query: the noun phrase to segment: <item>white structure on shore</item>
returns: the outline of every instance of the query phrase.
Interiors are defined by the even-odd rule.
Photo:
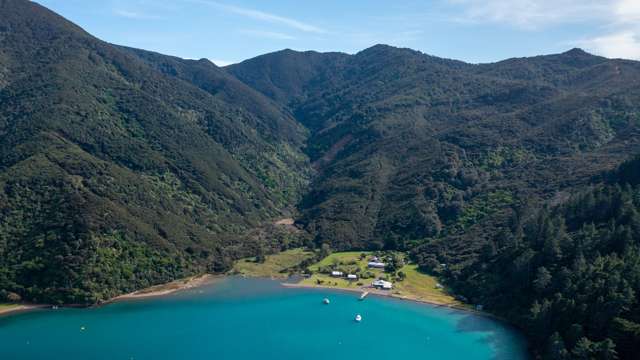
[[[332,277],[342,277],[344,275],[343,272],[339,271],[332,271],[331,274]]]
[[[358,276],[354,274],[348,274],[347,277],[348,280],[357,280],[358,278]]]
[[[389,290],[390,290],[393,288],[393,284],[390,282],[380,279],[379,279],[372,282],[372,286],[378,289]]]
[[[369,262],[368,263],[368,267],[371,268],[383,268],[385,267],[385,263],[380,262],[376,261],[371,261]]]

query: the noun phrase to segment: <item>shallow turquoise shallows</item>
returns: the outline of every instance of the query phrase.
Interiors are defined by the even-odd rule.
[[[315,289],[296,289],[284,288],[274,281],[255,279],[228,278],[206,287],[182,292],[168,297],[124,302],[91,309],[42,310],[0,318],[0,359],[213,359],[259,360],[314,359],[340,360],[401,359],[526,359],[524,342],[517,333],[503,324],[482,316],[410,302],[372,296],[358,302],[358,294]],[[356,314],[361,314],[363,320],[359,323],[354,321]],[[321,302],[326,296],[331,302],[328,306]]]

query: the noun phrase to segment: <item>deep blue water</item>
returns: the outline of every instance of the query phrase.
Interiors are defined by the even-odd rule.
[[[503,324],[482,316],[405,301],[370,296],[364,301],[357,301],[358,294],[316,289],[286,289],[272,280],[230,278],[205,287],[159,298],[121,302],[98,308],[83,309],[40,310],[0,318],[0,360],[25,359],[238,359],[280,360],[293,359],[367,360],[392,359],[526,359],[524,342],[517,333]],[[363,320],[359,324],[353,321],[355,314],[362,314]],[[320,303],[325,296],[331,300],[330,306]]]

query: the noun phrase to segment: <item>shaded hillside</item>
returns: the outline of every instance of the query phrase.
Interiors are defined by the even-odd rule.
[[[242,236],[250,229],[282,213],[296,201],[307,182],[308,166],[300,147],[306,137],[303,129],[274,103],[225,74],[210,63],[178,61],[172,58],[130,51],[99,41],[69,22],[33,2],[18,0],[0,0],[0,179],[0,287],[34,301],[94,302],[130,290],[204,270],[224,270],[233,258],[253,253],[256,245],[246,243]],[[178,62],[180,73],[170,74],[161,66]]]
[[[493,64],[475,65],[430,56],[411,50],[378,45],[354,55],[283,52],[269,54],[226,68],[229,72],[288,108],[311,131],[306,150],[319,174],[301,206],[302,215],[299,221],[315,234],[317,243],[329,243],[336,248],[408,247],[431,239],[446,239],[461,261],[476,254],[490,230],[504,219],[505,209],[529,196],[541,200],[564,196],[563,191],[587,182],[602,170],[611,169],[631,154],[640,151],[638,110],[640,66],[637,62],[600,58],[575,49],[562,54],[510,60]],[[283,67],[305,76],[283,78],[276,76]],[[290,97],[279,96],[289,89],[294,89]]]
[[[556,206],[537,207],[527,203],[515,208],[512,216],[500,235],[493,238],[484,247],[479,261],[458,273],[453,273],[440,267],[444,253],[418,248],[413,251],[424,270],[447,275],[452,283],[473,302],[485,304],[488,310],[506,317],[525,331],[531,340],[531,347],[537,354],[549,359],[635,359],[640,349],[640,303],[637,296],[640,291],[640,179],[640,160],[636,159],[626,163],[616,172],[607,177],[606,182],[599,182]]]

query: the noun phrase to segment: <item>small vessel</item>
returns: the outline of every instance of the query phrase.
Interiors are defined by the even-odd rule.
[[[362,318],[360,314],[357,314],[355,318],[356,323],[357,322],[359,322],[363,319]]]
[[[323,304],[330,304],[330,300],[328,298],[324,298],[323,300]]]

